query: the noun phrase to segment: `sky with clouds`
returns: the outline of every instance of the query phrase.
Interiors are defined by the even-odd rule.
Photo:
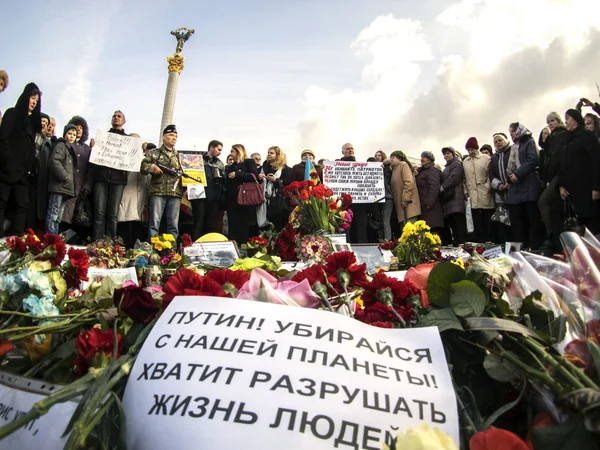
[[[23,0],[3,5],[0,23],[3,37],[0,67],[10,74],[9,88],[0,95],[0,111],[12,106],[26,83],[34,80],[43,91],[42,110],[55,117],[61,129],[72,115],[84,115],[92,130],[109,128],[112,112],[118,108],[126,114],[126,131],[140,134],[148,142],[157,142],[168,73],[166,57],[174,52],[176,40],[169,32],[183,25],[196,31],[184,47],[185,67],[179,81],[174,119],[179,131],[178,149],[205,149],[210,139],[220,139],[227,147],[242,142],[250,152],[266,153],[268,146],[277,145],[283,148],[291,162],[297,162],[302,148],[312,148],[319,158],[338,158],[344,142],[353,142],[358,158],[365,159],[380,148],[388,152],[400,148],[413,157],[428,149],[438,155],[442,146],[450,145],[462,150],[469,136],[476,136],[481,144],[490,143],[493,132],[506,131],[510,122],[521,121],[537,136],[549,111],[563,112],[583,96],[599,101],[595,83],[600,81],[600,0],[288,0],[222,1],[188,0],[100,0],[92,2],[67,3],[60,0]]]

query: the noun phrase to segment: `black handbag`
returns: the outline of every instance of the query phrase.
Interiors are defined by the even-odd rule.
[[[568,197],[564,203],[565,209],[565,213],[564,230],[574,232],[583,237],[585,233],[585,226],[581,224],[574,208]]]
[[[445,203],[454,199],[455,193],[455,186],[452,186],[440,192],[439,197],[441,203]]]
[[[77,197],[73,215],[72,220],[72,224],[79,227],[88,228],[92,226],[92,216],[93,218],[91,203],[89,197],[89,192],[82,190]]]

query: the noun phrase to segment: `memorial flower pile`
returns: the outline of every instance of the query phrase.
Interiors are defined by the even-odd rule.
[[[36,418],[54,404],[79,397],[80,407],[69,423],[67,448],[87,448],[100,428],[107,431],[115,443],[124,441],[118,430],[126,427],[120,403],[131,367],[155,322],[170,309],[175,296],[210,296],[229,303],[236,299],[330,311],[381,329],[438,327],[456,392],[461,426],[461,449],[513,448],[585,448],[600,435],[600,316],[600,243],[590,236],[582,238],[571,233],[563,235],[567,263],[524,253],[512,253],[488,261],[475,249],[468,264],[462,258],[434,255],[440,240],[423,221],[406,226],[400,239],[380,245],[401,256],[410,267],[403,280],[380,270],[369,277],[365,263],[359,263],[353,251],[334,252],[328,237],[291,223],[280,233],[271,232],[251,240],[262,254],[236,261],[230,269],[183,267],[171,236],[159,235],[147,247],[127,251],[116,242],[100,241],[84,249],[68,248],[59,236],[45,234],[40,240],[31,232],[7,239],[8,256],[0,266],[0,356],[3,370],[66,386],[42,400],[36,408],[0,428],[0,439]],[[124,267],[123,261],[146,260],[160,257],[160,264],[178,264],[172,276],[165,277],[161,286],[144,287],[144,278],[117,284],[109,278],[89,280],[89,267]],[[457,448],[451,437],[426,424],[402,432],[384,448]],[[283,254],[310,263],[292,272],[280,268]],[[307,185],[309,200],[315,187]],[[84,292],[80,283],[91,282]],[[281,257],[261,251],[277,251]]]

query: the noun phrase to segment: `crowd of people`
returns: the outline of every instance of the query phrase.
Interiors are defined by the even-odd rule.
[[[560,249],[559,237],[565,226],[565,220],[575,218],[594,233],[600,233],[600,119],[592,112],[582,115],[582,107],[590,107],[600,115],[600,104],[582,98],[578,105],[563,115],[550,112],[537,142],[528,128],[521,122],[510,123],[507,131],[491,134],[492,145],[480,145],[474,136],[467,140],[464,154],[449,146],[441,149],[444,167],[436,163],[436,154],[431,151],[422,151],[420,165],[413,165],[404,152],[397,150],[388,155],[380,149],[367,161],[382,163],[386,197],[374,204],[352,204],[353,222],[347,237],[350,243],[380,242],[399,236],[406,222],[423,218],[447,245],[460,245],[468,240],[478,242],[521,242],[525,248],[550,253]],[[182,167],[176,150],[177,130],[173,124],[164,128],[161,146],[143,143],[144,157],[139,172],[128,172],[90,163],[95,141],[89,138],[89,126],[82,116],[73,116],[56,137],[56,120],[41,111],[41,90],[32,82],[25,87],[15,106],[0,115],[0,221],[2,233],[21,233],[27,228],[55,233],[72,228],[81,240],[121,236],[129,246],[137,239],[146,239],[164,230],[176,237],[180,234],[180,211],[185,189],[181,179]],[[324,159],[316,160],[316,153],[308,148],[300,152],[301,162],[290,167],[281,148],[274,146],[267,150],[264,162],[260,153],[248,154],[243,144],[234,144],[223,162],[220,158],[224,146],[219,140],[209,142],[203,159],[206,182],[203,197],[191,199],[192,239],[210,232],[220,232],[241,244],[268,226],[280,231],[286,224],[292,208],[283,196],[283,188],[292,182],[305,180],[306,164],[313,166],[322,181]],[[264,204],[256,206],[240,205],[238,190],[243,183],[258,182],[264,190]],[[126,114],[118,110],[112,115],[109,133],[139,137],[125,132]],[[356,161],[353,144],[342,145],[340,161]],[[8,87],[8,74],[0,70],[0,93]]]

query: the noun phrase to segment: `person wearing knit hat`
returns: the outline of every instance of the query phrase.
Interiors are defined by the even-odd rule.
[[[477,139],[474,137],[470,137],[467,141],[465,145],[465,149],[468,151],[471,149],[475,149],[479,150],[479,145]]]
[[[444,222],[442,208],[439,198],[441,183],[441,171],[434,164],[435,158],[432,152],[428,151],[421,152],[421,164],[415,177],[416,184],[419,195],[422,218],[430,227],[432,232],[440,234],[444,231]]]
[[[570,109],[565,112],[565,124],[568,131],[568,141],[564,150],[558,178],[558,183],[560,195],[563,200],[569,200],[570,206],[579,219],[580,224],[585,226],[593,235],[600,234],[600,169],[600,145],[594,133],[585,129],[581,115],[578,111]],[[556,234],[560,235],[560,223],[557,218],[553,234],[556,240]]]
[[[575,109],[568,109],[565,114],[565,123],[567,120],[567,116],[574,120],[578,125],[579,127],[584,128],[585,126],[585,121],[580,111],[579,111]]]
[[[434,154],[430,151],[423,151],[421,154],[421,158],[427,158],[431,163],[435,162],[435,158]],[[422,164],[427,164],[422,161],[421,160]]]
[[[464,159],[463,166],[465,179],[466,193],[466,198],[470,201],[476,242],[481,243],[489,242],[493,240],[491,222],[491,218],[495,208],[494,199],[492,189],[488,175],[488,168],[490,160],[490,156],[483,154],[479,151],[479,146],[476,138],[472,137],[467,141],[466,145],[469,155]]]
[[[396,150],[390,154],[390,162],[392,170],[392,174],[390,186],[394,203],[396,207],[398,223],[403,224],[407,222],[414,222],[421,213],[420,199],[413,172],[412,166],[402,151]]]
[[[56,144],[53,149],[48,162],[48,194],[49,192],[46,220],[46,231],[49,233],[58,234],[58,228],[63,215],[64,210],[67,200],[75,196],[74,175],[77,165],[77,160],[74,153],[73,146],[77,136],[77,130],[74,124],[69,124],[64,127],[63,133],[63,137],[58,139]]]
[[[304,181],[306,162],[308,158],[315,168],[320,180],[324,179],[323,178],[323,167],[318,165],[314,164],[316,157],[315,153],[310,149],[304,149],[301,153],[301,162],[297,164],[292,167],[291,176],[291,181]]]

